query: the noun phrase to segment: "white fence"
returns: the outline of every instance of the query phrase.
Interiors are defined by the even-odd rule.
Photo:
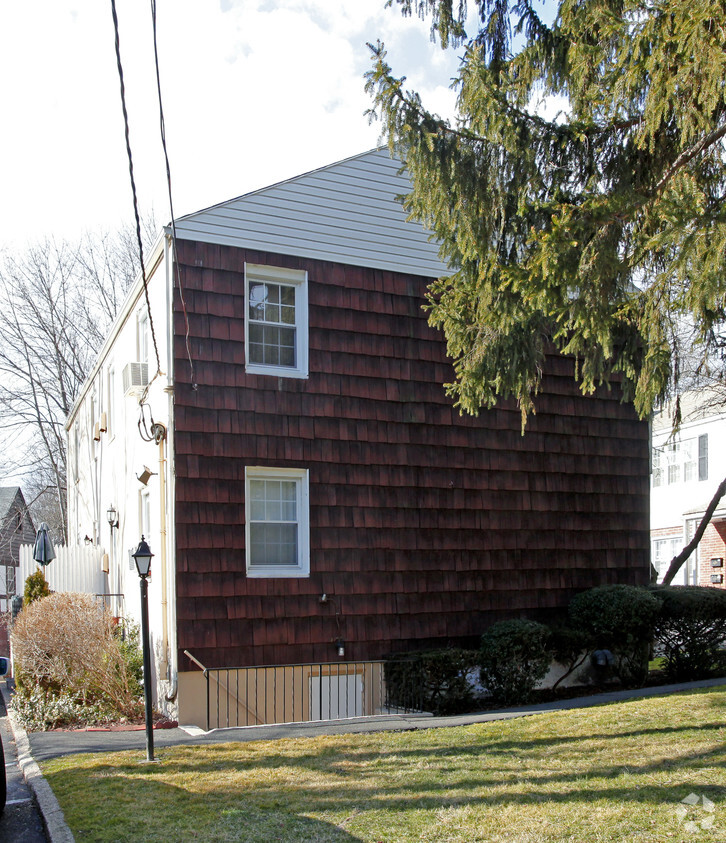
[[[107,589],[106,578],[102,570],[102,552],[98,547],[81,545],[72,547],[60,546],[55,547],[56,558],[44,567],[44,574],[51,590],[59,592],[80,592],[94,594],[103,594]],[[22,595],[26,578],[37,570],[38,564],[33,558],[33,545],[24,545],[20,547],[17,593]]]

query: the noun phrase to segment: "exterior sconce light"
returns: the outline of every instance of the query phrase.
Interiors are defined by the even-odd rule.
[[[111,529],[118,528],[119,525],[118,514],[112,503],[107,510],[107,520],[109,525]]]
[[[146,466],[144,465],[142,472],[136,477],[143,485],[147,485],[151,477],[158,473],[154,472]]]
[[[141,603],[141,626],[145,709],[146,741],[147,761],[154,761],[153,723],[151,685],[151,670],[148,609],[148,578],[150,571],[151,558],[154,556],[142,534],[141,541],[136,550],[132,555],[134,559],[140,579]]]
[[[92,545],[94,543],[92,538],[86,534],[84,537],[84,544],[88,545]]]
[[[337,652],[338,657],[345,657],[345,646],[344,642],[342,638],[339,638],[334,641]]]

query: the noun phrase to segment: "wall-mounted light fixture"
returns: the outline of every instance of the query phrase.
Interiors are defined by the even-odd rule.
[[[143,485],[147,485],[151,477],[158,473],[154,472],[145,465],[144,466],[142,472],[136,477]]]
[[[119,525],[118,514],[113,504],[110,504],[107,510],[107,520],[109,525],[111,529],[118,528]]]
[[[341,623],[341,611],[335,598],[323,591],[319,599],[320,604],[332,604],[335,612],[335,617],[337,636],[332,642],[335,646],[338,657],[343,658],[345,655],[345,643],[342,636]]]
[[[92,538],[86,534],[84,537],[84,543],[87,545],[91,545],[94,543]]]

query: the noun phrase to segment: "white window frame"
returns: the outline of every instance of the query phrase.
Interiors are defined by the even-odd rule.
[[[310,574],[309,502],[309,473],[307,469],[276,468],[254,466],[245,468],[245,525],[246,569],[248,577],[259,578],[307,578]],[[298,551],[297,566],[252,565],[250,559],[251,537],[251,497],[250,488],[251,480],[290,480],[296,483],[296,502],[298,533]]]
[[[149,314],[146,308],[144,307],[137,312],[137,362],[148,364],[149,356]]]
[[[277,377],[308,378],[308,279],[307,272],[303,270],[294,270],[280,267],[245,263],[245,349],[246,371],[251,374],[271,375]],[[249,291],[250,281],[281,284],[295,287],[295,348],[296,366],[274,365],[250,362],[249,345],[250,324],[249,309]]]
[[[16,579],[17,570],[15,566],[9,565],[6,566],[5,579],[5,595],[9,598],[15,595],[17,586]]]
[[[701,456],[701,452],[699,443],[700,437],[695,437],[667,443],[653,448],[652,461],[652,484],[654,488],[689,483],[698,482],[704,472],[699,460]]]
[[[117,400],[116,397],[116,373],[114,365],[108,368],[107,379],[107,433],[110,441],[113,440],[116,434],[116,421],[115,417]]]

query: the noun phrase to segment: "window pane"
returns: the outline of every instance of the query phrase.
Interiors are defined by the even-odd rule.
[[[250,362],[269,365],[277,365],[292,366],[296,365],[295,344],[295,328],[282,328],[250,323],[249,354]]]
[[[250,525],[250,561],[253,566],[298,566],[297,537],[297,524],[276,524],[260,523]]]
[[[264,316],[264,311],[266,296],[266,285],[261,283],[251,282],[249,285],[249,315],[250,319],[259,320],[263,320]]]

